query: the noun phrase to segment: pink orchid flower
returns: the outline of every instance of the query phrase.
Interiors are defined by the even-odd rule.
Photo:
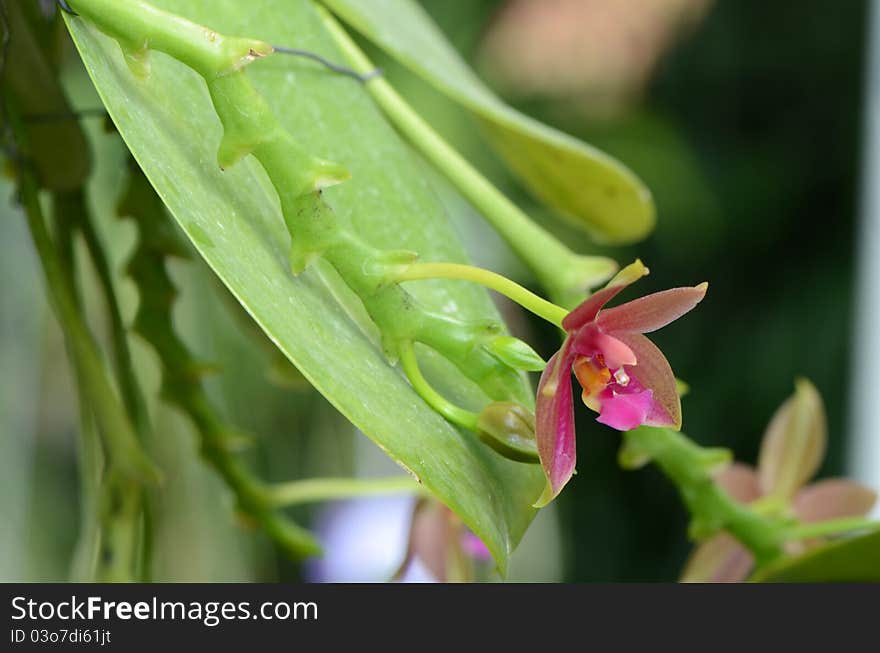
[[[475,564],[491,562],[492,558],[488,549],[481,539],[468,529],[452,511],[440,502],[432,499],[419,499],[414,506],[405,558],[393,578],[397,580],[404,578],[407,571],[417,559],[437,582],[443,583],[468,581],[473,579]]]
[[[783,403],[771,419],[763,437],[757,469],[737,462],[720,472],[714,480],[735,499],[743,503],[751,503],[759,500],[778,504],[778,509],[806,523],[866,515],[876,502],[876,492],[847,479],[825,479],[804,487],[805,483],[816,473],[824,456],[827,438],[826,420],[821,397],[810,381],[798,380],[795,394]],[[684,582],[738,582],[747,579],[754,565],[753,555],[733,537],[726,533],[719,533],[697,546],[686,564],[680,580]],[[787,546],[788,553],[795,554],[818,542],[790,542]]]
[[[642,425],[661,426],[681,429],[681,408],[674,375],[664,355],[644,334],[661,328],[693,309],[704,297],[708,284],[672,289],[652,294],[609,309],[604,308],[607,303],[632,283],[649,272],[639,260],[622,270],[606,285],[568,314],[562,324],[567,335],[561,349],[550,359],[539,382],[536,404],[536,436],[540,459],[548,481],[546,490],[535,505],[540,508],[555,498],[575,471],[575,429],[570,374],[575,373],[583,389],[583,403],[600,414],[596,420],[622,432]]]

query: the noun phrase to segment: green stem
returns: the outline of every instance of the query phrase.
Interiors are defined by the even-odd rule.
[[[175,331],[172,316],[177,291],[166,268],[166,260],[169,256],[168,243],[163,236],[166,217],[162,203],[140,170],[133,170],[128,189],[119,207],[120,215],[129,215],[137,221],[138,239],[136,248],[128,264],[128,271],[140,294],[140,300],[133,327],[155,350],[159,358],[162,375],[162,396],[167,402],[175,405],[192,420],[199,439],[202,457],[223,480],[234,496],[239,510],[253,522],[260,525],[286,555],[297,558],[318,553],[321,548],[311,535],[272,507],[266,487],[230,449],[230,442],[235,431],[218,416],[207,394],[198,372],[200,366]]]
[[[609,277],[615,269],[613,262],[595,257],[579,256],[534,222],[441,137],[394,89],[384,78],[376,77],[365,82],[365,87],[388,117],[410,142],[440,170],[485,217],[534,273],[541,284],[554,297],[569,299],[575,292],[582,298],[588,287],[601,281],[603,267]],[[327,29],[353,68],[362,75],[376,69],[365,54],[329,12],[318,5],[317,9]]]
[[[786,508],[786,503],[777,496],[766,495],[754,501],[749,504],[749,509],[758,514],[770,516],[780,514],[784,512]]]
[[[97,560],[101,537],[99,517],[100,513],[101,483],[103,460],[100,440],[91,410],[88,405],[82,392],[78,392],[80,432],[77,449],[77,466],[79,477],[79,530],[72,560],[70,576],[73,582],[95,582],[97,577]],[[83,382],[78,378],[77,382],[80,388]]]
[[[73,364],[72,369],[76,376],[80,431],[77,445],[77,455],[79,479],[79,530],[71,564],[71,579],[75,582],[96,582],[98,554],[101,540],[101,498],[103,489],[102,480],[104,461],[100,437],[93,413],[83,390],[86,384],[81,375],[79,366]],[[66,211],[59,210],[59,206],[64,203],[69,193],[55,192],[52,197],[52,210],[55,252],[58,264],[67,279],[75,280],[74,237],[76,225]],[[72,281],[69,287],[72,302],[82,315],[82,302],[76,285]]]
[[[799,540],[838,534],[854,531],[871,531],[880,530],[880,521],[873,520],[862,517],[848,517],[812,523],[800,524],[785,531],[786,540]]]
[[[396,282],[439,278],[446,279],[458,279],[474,282],[501,293],[536,315],[561,328],[562,322],[569,311],[546,300],[509,279],[494,272],[474,266],[452,263],[415,263],[393,276]]]
[[[783,555],[782,545],[785,538],[782,523],[775,519],[757,514],[747,506],[736,501],[715,483],[711,474],[712,461],[717,462],[717,454],[712,450],[705,449],[688,439],[684,434],[661,428],[643,427],[623,433],[626,446],[632,450],[652,459],[677,487],[692,516],[692,530],[706,536],[722,530],[728,531],[753,553],[759,567]]]
[[[209,77],[231,73],[257,58],[271,54],[272,46],[262,41],[225,36],[180,17],[168,13],[140,0],[71,0],[72,8],[79,14],[95,23],[101,29],[115,34],[130,65],[143,76],[148,70],[145,57],[148,49],[160,50],[185,63],[204,76]]]
[[[429,384],[420,371],[413,343],[409,341],[400,342],[399,350],[401,363],[406,374],[416,392],[436,411],[453,423],[473,431],[477,431],[479,415],[454,405],[441,395]]]
[[[140,485],[117,475],[112,470],[107,473],[104,483],[100,512],[101,538],[97,561],[96,578],[97,582],[130,582],[140,580],[139,574],[141,557],[144,491]]]
[[[144,454],[128,419],[117,399],[107,375],[99,351],[78,310],[71,284],[55,254],[55,249],[43,218],[38,196],[38,188],[29,171],[23,171],[21,175],[21,188],[22,198],[37,253],[42,264],[49,296],[59,322],[62,327],[71,357],[83,382],[82,390],[86,395],[99,423],[110,465],[134,478],[151,481],[158,479],[158,473]]]
[[[94,412],[103,439],[106,455],[103,484],[99,487],[101,503],[112,506],[112,510],[99,510],[101,541],[95,573],[97,580],[136,581],[137,555],[141,503],[143,495],[141,484],[145,479],[156,479],[157,473],[141,449],[125,413],[116,399],[97,347],[80,313],[73,286],[48,232],[39,202],[38,187],[30,171],[24,167],[21,173],[20,184],[22,200],[38,256],[42,265],[50,300],[63,333],[84,400],[81,405]],[[90,553],[87,549],[84,553],[86,569],[91,566],[88,559]]]
[[[387,478],[326,478],[299,480],[283,483],[267,488],[269,499],[274,506],[281,507],[323,501],[379,495],[408,494],[420,494],[425,491],[418,482],[407,476],[396,476]]]
[[[146,439],[149,428],[149,421],[142,392],[135,372],[127,337],[127,330],[123,322],[121,311],[113,282],[111,269],[103,246],[87,212],[83,195],[78,191],[73,199],[73,205],[69,208],[78,215],[78,225],[93,263],[98,280],[107,306],[110,322],[113,351],[121,398],[143,443]],[[74,219],[69,214],[66,219]]]

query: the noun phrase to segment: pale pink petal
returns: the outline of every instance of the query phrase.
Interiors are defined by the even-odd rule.
[[[624,365],[635,365],[637,361],[635,354],[628,346],[618,339],[602,332],[595,324],[588,324],[573,334],[571,348],[578,354],[591,358],[597,354],[602,354],[605,366],[612,370],[618,369]]]
[[[761,497],[761,491],[757,473],[751,466],[739,462],[735,462],[722,469],[714,478],[716,484],[741,503],[750,503]]]
[[[798,490],[815,474],[824,456],[827,437],[827,428],[823,402],[815,387],[808,380],[800,379],[795,383],[795,393],[781,405],[771,420],[764,434],[758,461],[758,472],[763,494],[776,496],[789,502]]]
[[[653,394],[651,390],[630,394],[619,394],[600,399],[601,411],[596,421],[621,431],[627,431],[632,430],[645,423],[647,416],[653,405]]]
[[[810,485],[800,490],[795,496],[793,504],[794,513],[803,522],[815,522],[847,517],[863,516],[870,512],[877,500],[877,493],[872,489],[846,479],[827,479]]]
[[[680,578],[680,582],[705,583],[738,582],[745,581],[754,565],[754,559],[750,552],[728,533],[721,533],[696,546],[687,562]]]
[[[583,302],[566,316],[562,323],[563,328],[570,333],[593,321],[603,306],[628,286],[648,273],[648,269],[638,260],[619,271],[617,275],[603,288],[597,291]]]
[[[651,294],[609,309],[602,310],[598,315],[596,322],[607,333],[623,332],[633,332],[646,333],[660,329],[693,309],[704,297],[708,286],[707,282],[694,287],[684,287],[671,289]]]
[[[672,427],[677,430],[681,428],[681,405],[674,375],[664,355],[648,338],[638,333],[620,333],[617,337],[634,352],[638,361],[637,365],[625,367],[627,374],[653,393],[652,406],[647,415],[644,425]]]
[[[395,580],[403,576],[415,557],[416,557],[438,582],[446,582],[449,563],[455,553],[452,549],[453,527],[452,514],[447,507],[435,500],[421,499],[415,505],[410,526],[407,550],[404,560],[394,576]]]
[[[539,381],[536,400],[536,436],[539,455],[548,483],[547,489],[535,504],[536,508],[544,506],[557,496],[574,472],[576,442],[572,392],[571,369],[575,356],[569,347],[571,339],[567,338],[562,347],[549,361]]]
[[[492,559],[491,554],[486,546],[480,538],[471,532],[466,532],[462,535],[461,544],[463,550],[466,555],[475,560],[486,562]]]

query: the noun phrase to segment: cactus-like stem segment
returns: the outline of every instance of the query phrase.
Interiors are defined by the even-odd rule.
[[[502,326],[459,320],[425,310],[399,283],[389,283],[382,264],[396,252],[384,252],[364,242],[353,230],[339,219],[321,194],[323,188],[346,180],[349,174],[342,166],[312,156],[283,127],[247,76],[243,66],[255,57],[272,52],[258,41],[227,37],[136,0],[122,4],[111,0],[74,0],[72,8],[119,42],[125,52],[132,52],[132,47],[161,50],[194,69],[205,79],[213,105],[224,130],[218,149],[218,164],[225,169],[250,153],[262,164],[279,197],[283,217],[291,236],[290,265],[296,275],[318,257],[326,259],[361,300],[383,335],[386,352],[393,361],[399,356],[401,343],[424,342],[454,363],[467,377],[479,384],[492,399],[530,401],[521,394],[520,372],[504,364],[482,346],[488,334],[497,334]]]

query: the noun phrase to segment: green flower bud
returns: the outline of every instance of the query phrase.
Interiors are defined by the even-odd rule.
[[[538,463],[539,458],[535,436],[535,415],[522,406],[512,402],[492,402],[480,413],[477,426],[477,434],[483,442],[505,457],[519,462]]]
[[[486,347],[490,353],[508,366],[518,370],[533,371],[541,371],[546,367],[546,362],[526,343],[512,336],[499,336],[488,343]]]

